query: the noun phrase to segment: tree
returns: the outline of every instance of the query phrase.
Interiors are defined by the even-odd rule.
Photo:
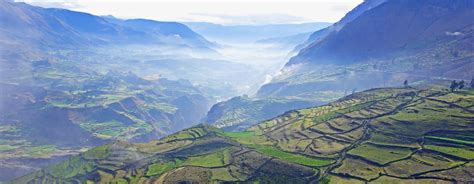
[[[474,77],[473,77],[470,84],[470,88],[473,89],[474,89]]]
[[[465,85],[465,84],[464,80],[461,80],[458,84],[458,88],[461,89],[463,89]]]
[[[454,80],[453,80],[450,86],[450,88],[452,92],[458,87],[458,83]]]
[[[406,79],[403,84],[404,84],[405,87],[409,86],[408,85],[408,81]]]

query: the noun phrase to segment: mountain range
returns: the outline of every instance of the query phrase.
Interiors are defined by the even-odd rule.
[[[14,45],[23,44],[36,45],[40,47],[50,47],[59,46],[64,47],[91,46],[109,44],[152,44],[183,45],[191,47],[206,48],[213,47],[211,43],[184,25],[176,22],[161,22],[152,20],[140,19],[123,20],[111,17],[101,17],[86,13],[54,8],[43,8],[29,5],[25,3],[15,3],[3,1],[0,4],[0,20],[2,25],[1,40],[2,44],[11,46],[6,48],[15,48]]]
[[[160,68],[177,71],[176,68],[185,68],[195,64],[184,63],[182,58],[175,58],[172,64],[158,61],[164,57],[150,57],[146,59],[155,61],[143,63],[148,67],[142,67],[133,61],[142,60],[145,56],[136,53],[145,49],[170,48],[213,53],[213,44],[183,24],[142,19],[125,20],[111,17],[104,17],[63,9],[35,7],[25,3],[1,1],[0,6],[0,90],[0,109],[2,113],[0,117],[0,180],[11,179],[42,167],[49,163],[60,160],[83,151],[88,148],[119,139],[126,139],[133,142],[146,141],[159,138],[197,123],[204,117],[211,104],[215,99],[190,82],[178,77],[167,79],[156,70],[150,73],[142,72],[145,68]],[[222,61],[218,62],[209,61],[195,72],[204,70],[216,63],[223,67],[240,71],[244,70],[245,66]],[[115,47],[127,50],[128,58],[116,53],[122,52]]]
[[[12,180],[8,183],[222,183],[233,182],[256,183],[416,183],[471,182],[473,173],[474,94],[466,82],[474,76],[474,39],[474,4],[468,0],[438,0],[422,1],[400,0],[365,0],[335,24],[317,23],[274,25],[222,25],[198,22],[190,23],[163,22],[144,19],[123,19],[61,9],[36,7],[23,3],[0,1],[0,103],[0,180]],[[289,55],[295,54],[276,74],[267,74],[265,69],[220,59],[231,46],[225,44],[245,45],[284,45],[285,49],[297,45]],[[265,82],[255,94],[234,96],[260,83],[261,76],[266,76]],[[251,52],[257,55],[274,54]]]
[[[307,23],[293,24],[279,24],[257,25],[225,25],[203,22],[187,22],[183,24],[185,24],[197,32],[201,34],[206,36],[206,38],[220,42],[232,42],[243,43],[254,42],[259,40],[266,39],[278,36],[279,37],[291,36],[294,35],[307,32],[312,32],[321,29],[330,25],[330,23],[322,22]]]
[[[296,47],[301,49],[298,54],[290,59],[277,75],[273,76],[272,81],[260,87],[256,95],[242,106],[235,105],[241,103],[235,100],[221,103],[213,107],[208,116],[211,124],[217,124],[222,127],[256,123],[266,118],[259,118],[251,120],[245,117],[263,117],[274,116],[296,107],[292,106],[274,111],[261,108],[260,104],[265,101],[269,104],[276,99],[293,99],[297,101],[307,101],[298,107],[303,108],[310,104],[316,105],[329,102],[348,94],[358,91],[372,88],[392,86],[401,86],[406,79],[411,84],[433,83],[439,80],[471,80],[474,69],[473,24],[474,8],[472,2],[464,0],[450,1],[445,0],[425,1],[391,1],[371,0],[364,2],[351,11],[338,22],[324,29],[314,32],[306,42]],[[225,112],[218,117],[215,112]]]

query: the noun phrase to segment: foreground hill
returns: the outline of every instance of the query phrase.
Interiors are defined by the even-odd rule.
[[[471,180],[474,173],[474,142],[474,94],[472,90],[451,93],[443,90],[406,88],[384,88],[370,90],[348,96],[328,105],[291,111],[273,119],[259,123],[242,132],[225,132],[209,126],[198,126],[187,129],[150,143],[136,144],[117,142],[98,147],[62,162],[14,180],[12,183],[43,182],[76,183],[93,182],[144,183],[155,182],[159,183],[198,182],[203,183],[231,181],[290,183],[304,183],[318,181],[328,183],[355,183],[372,182],[376,183],[399,182],[466,182]]]

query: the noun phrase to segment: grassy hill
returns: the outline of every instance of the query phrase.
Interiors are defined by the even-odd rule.
[[[453,93],[438,89],[396,88],[380,88],[357,93],[323,106],[292,111],[275,118],[260,123],[241,132],[227,132],[208,126],[202,125],[190,128],[149,143],[133,144],[120,141],[95,148],[62,162],[14,180],[12,183],[40,182],[57,183],[146,183],[150,182],[163,183],[173,183],[186,181],[203,183],[227,181],[231,182],[288,183],[304,183],[318,181],[322,183],[357,183],[370,182],[379,183],[434,182],[471,181],[474,173],[474,123],[474,91],[459,91]]]

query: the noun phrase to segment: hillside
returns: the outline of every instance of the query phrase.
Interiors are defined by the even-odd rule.
[[[474,69],[473,24],[474,9],[472,1],[460,0],[451,1],[445,0],[426,1],[394,0],[368,0],[356,7],[338,22],[324,29],[313,33],[308,40],[296,48],[303,47],[296,56],[290,59],[282,69],[273,76],[272,81],[261,86],[253,100],[255,103],[233,108],[239,110],[245,107],[250,113],[241,113],[233,119],[243,120],[250,114],[254,117],[262,117],[268,115],[258,107],[258,102],[267,99],[289,99],[304,100],[310,103],[316,104],[333,100],[354,92],[373,88],[401,86],[406,79],[411,84],[435,83],[441,80],[471,80]],[[248,124],[248,121],[234,121],[232,125],[243,124]],[[231,109],[232,105],[228,103],[221,103],[230,105],[217,107],[223,109]],[[216,117],[217,122],[227,120],[227,116]],[[230,111],[226,114],[237,114]]]
[[[23,3],[16,3],[5,1],[0,1],[0,20],[2,28],[0,31],[0,43],[10,46],[1,49],[11,49],[15,48],[24,49],[18,45],[27,45],[38,49],[51,48],[71,48],[117,44],[138,44],[161,45],[176,45],[208,49],[213,45],[183,24],[175,22],[161,22],[143,19],[136,19],[126,20],[107,18],[94,15],[87,13],[55,8],[43,8]]]
[[[175,22],[166,22],[143,19],[120,19],[108,16],[104,17],[87,13],[55,8],[43,8],[19,2],[0,1],[0,112],[0,182],[12,179],[82,152],[93,147],[116,140],[126,140],[132,142],[146,142],[195,125],[203,118],[216,99],[223,99],[236,95],[241,87],[253,82],[261,75],[249,66],[217,58],[212,43],[183,24]]]
[[[211,108],[203,121],[206,123],[216,127],[231,131],[243,130],[263,120],[269,119],[279,115],[291,109],[298,109],[304,107],[310,107],[322,104],[322,101],[318,104],[313,101],[302,99],[255,99],[243,96],[245,97],[235,97],[229,100],[215,104]]]
[[[471,17],[474,16],[474,6],[472,2],[468,0],[463,0],[449,1],[445,0],[427,1],[410,1],[406,0],[398,1],[394,0],[385,2],[371,9],[364,12],[346,24],[339,30],[334,30],[321,40],[316,40],[308,46],[300,51],[301,52],[286,65],[291,65],[299,63],[326,64],[350,64],[363,61],[370,59],[387,59],[403,55],[415,55],[421,52],[429,52],[436,49],[446,49],[451,50],[455,48],[459,53],[472,52],[472,45],[467,44],[472,40],[472,27],[474,23]]]
[[[162,78],[157,80],[146,80],[131,73],[110,72],[105,75],[87,73],[77,70],[71,73],[64,69],[42,68],[36,71],[31,84],[0,83],[1,92],[0,97],[0,109],[2,113],[0,117],[0,180],[6,180],[26,174],[56,160],[82,152],[89,148],[120,139],[136,142],[150,141],[196,124],[206,113],[210,103],[202,93],[188,82],[184,81],[173,81]]]
[[[336,32],[341,29],[348,23],[349,23],[359,16],[363,13],[387,1],[385,0],[364,0],[363,2],[349,12],[342,18],[337,22],[323,29],[312,32],[308,39],[303,42],[302,42],[297,46],[295,48],[296,51],[298,51],[312,44],[314,44],[313,45],[322,40],[331,33]]]
[[[471,180],[474,173],[473,161],[474,157],[473,143],[474,123],[474,90],[450,92],[435,88],[424,89],[410,88],[380,88],[357,93],[323,106],[291,111],[273,119],[259,123],[242,132],[226,132],[207,126],[198,126],[181,131],[159,140],[141,144],[132,144],[120,141],[95,148],[62,162],[14,180],[12,183],[41,182],[69,182],[73,183],[94,182],[142,183],[151,182],[167,183],[186,182],[200,182],[204,183],[229,181],[305,183],[315,181],[326,183],[360,183],[367,182],[376,183],[399,182],[466,182]]]

